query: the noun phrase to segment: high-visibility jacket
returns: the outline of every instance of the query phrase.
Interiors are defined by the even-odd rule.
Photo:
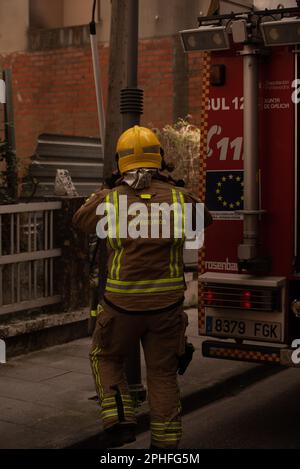
[[[184,237],[180,234],[184,227],[184,204],[189,202],[195,205],[197,199],[184,189],[158,179],[152,179],[151,187],[141,190],[134,190],[124,183],[111,190],[105,189],[94,194],[74,215],[73,222],[80,229],[88,233],[95,233],[99,218],[96,214],[96,210],[99,204],[106,204],[107,211],[108,231],[107,247],[108,251],[108,272],[105,297],[109,302],[118,307],[130,311],[140,311],[165,308],[179,301],[183,296],[185,287],[183,265],[183,251]],[[163,224],[162,218],[153,219],[150,208],[152,203],[163,203],[174,204],[175,209],[171,216],[170,236],[166,238],[140,237],[133,239],[129,236],[122,238],[121,233],[120,221],[122,217],[120,211],[124,207],[120,203],[122,195],[127,195],[127,202],[128,208],[134,203],[144,203],[148,208],[149,220],[140,219],[141,223],[149,223],[148,229],[151,234],[151,223]],[[125,221],[129,222],[137,215],[131,216]]]

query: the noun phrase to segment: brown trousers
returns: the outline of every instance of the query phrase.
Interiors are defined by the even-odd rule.
[[[119,423],[136,423],[133,403],[129,392],[124,368],[124,364],[130,345],[140,339],[143,347],[146,362],[148,395],[151,419],[151,441],[153,445],[164,448],[174,448],[178,447],[182,432],[180,415],[181,411],[180,398],[177,379],[178,356],[184,352],[185,332],[188,322],[188,318],[182,307],[176,307],[167,312],[151,314],[127,314],[121,313],[105,305],[98,315],[90,356],[92,369],[101,407],[101,414],[105,430]]]

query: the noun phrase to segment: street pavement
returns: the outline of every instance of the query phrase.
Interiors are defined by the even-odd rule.
[[[98,444],[98,436],[102,430],[88,358],[90,339],[86,338],[25,355],[9,360],[7,364],[0,366],[0,449],[23,448],[95,448]],[[198,336],[197,327],[197,311],[191,308],[188,312],[190,322],[188,334],[196,349],[193,361],[185,375],[179,378],[183,402],[185,427],[196,429],[198,440],[192,439],[190,430],[188,440],[183,441],[184,445],[202,444],[204,440],[200,437],[209,423],[213,432],[213,421],[199,418],[198,428],[196,424],[198,420],[197,411],[206,413],[214,402],[220,403],[223,398],[228,399],[228,394],[239,393],[243,388],[251,385],[275,373],[270,379],[276,379],[276,374],[282,369],[231,361],[206,359],[201,356],[201,344],[203,339]],[[149,435],[145,431],[148,424],[148,408],[146,403],[139,408],[138,417],[140,434],[136,447],[141,444],[149,445]],[[142,375],[145,383],[145,367],[142,359]],[[252,394],[252,399],[256,402],[258,396]],[[214,437],[207,442],[213,445]],[[277,393],[276,386],[271,392]],[[296,372],[300,370],[290,370],[288,372]],[[223,414],[219,412],[220,420]],[[232,408],[236,410],[232,401]]]
[[[288,369],[256,383],[234,394],[215,401],[208,405],[194,411],[183,417],[183,437],[180,447],[184,449],[300,449],[300,433],[299,429],[300,415],[299,399],[300,395],[300,378],[299,369]],[[149,447],[149,435],[147,431],[139,435],[136,442],[125,447],[128,449],[140,449]]]

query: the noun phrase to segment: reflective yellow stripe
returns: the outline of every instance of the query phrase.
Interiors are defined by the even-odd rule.
[[[110,283],[117,285],[131,286],[134,285],[140,285],[155,284],[153,285],[168,283],[175,283],[183,281],[183,276],[179,276],[181,277],[171,278],[167,278],[152,280],[138,280],[133,282],[127,281],[122,281],[109,278],[106,280]]]
[[[162,429],[168,428],[181,429],[181,427],[182,427],[180,422],[173,422],[175,423],[170,422],[166,422],[164,423],[153,423],[152,422],[151,427],[158,427],[157,429],[163,428]]]
[[[114,271],[116,270],[115,264],[116,266],[116,259],[118,255],[118,250],[115,250],[115,251],[112,263],[111,270],[110,274],[113,279],[114,275]]]
[[[180,202],[181,202],[182,214],[182,239],[184,242],[185,225],[185,208],[184,203],[185,205],[184,197],[182,192],[179,192]]]
[[[164,439],[164,434],[158,434],[151,432],[151,439],[152,439],[156,440],[161,441],[163,442],[165,438]]]
[[[97,317],[103,310],[103,309],[102,305],[98,304],[97,307],[97,309],[95,310],[91,310],[90,312],[90,316],[93,317]]]
[[[152,197],[152,195],[150,194],[140,194],[140,198],[145,199],[151,199]]]
[[[172,433],[172,432],[179,433],[183,430],[181,429],[183,428],[179,427],[165,428],[151,427],[151,431],[161,434]]]
[[[99,370],[99,359],[98,361],[97,355],[101,350],[96,347],[91,353],[91,364],[95,379],[96,387],[99,398],[100,404],[101,404],[103,399],[104,393],[101,383],[101,380]]]
[[[158,287],[142,289],[128,289],[125,291],[121,289],[119,289],[115,287],[111,287],[107,286],[106,291],[117,293],[129,294],[134,293],[132,294],[139,293],[154,293],[170,291],[181,290],[184,288],[182,286],[164,287]]]
[[[172,278],[152,280],[145,280],[132,282],[126,281],[122,281],[109,278],[107,280],[106,287],[106,291],[126,294],[135,293],[150,293],[170,291],[177,290],[182,290],[184,287],[183,277],[175,277],[177,278]]]
[[[156,435],[152,433],[151,435],[152,439],[158,441],[163,442],[172,441],[176,441],[180,440],[182,435],[177,437],[178,436],[172,437],[174,438],[170,437],[168,438],[164,437],[162,438],[158,435]]]
[[[151,422],[151,435],[152,439],[161,442],[177,442],[181,439],[182,433],[182,426],[180,421],[173,421],[157,422],[153,421],[155,422]]]
[[[175,264],[175,275],[179,275],[179,251],[178,240],[175,245],[175,261],[174,266]]]
[[[103,401],[101,406],[103,410],[114,410],[116,406],[116,402],[111,402],[107,404],[103,404]]]
[[[116,411],[117,413],[117,408],[113,409],[109,409],[105,410],[102,409],[101,411],[101,415],[104,416],[114,414]]]
[[[182,255],[182,247],[184,243],[185,239],[184,235],[185,231],[185,218],[184,197],[182,193],[182,192],[178,192],[179,195],[181,207],[181,235],[182,237],[178,239],[178,241],[176,247],[176,265],[177,271],[176,269],[176,274],[179,275],[180,271],[180,267],[179,262]]]
[[[120,236],[120,229],[119,210],[119,206],[118,193],[119,192],[115,191],[109,195],[112,204],[113,202],[115,216],[116,218],[115,222],[116,226],[116,236],[115,240],[116,246],[111,242],[110,244],[115,251],[112,262],[110,274],[112,278],[120,279],[121,260],[124,250],[122,247]],[[111,232],[109,230],[109,235]]]
[[[124,415],[129,418],[134,418],[135,420],[135,413],[133,405],[133,401],[130,395],[126,394],[121,394],[122,403],[124,412]]]
[[[178,433],[172,433],[160,434],[154,433],[152,432],[151,436],[166,442],[167,438],[173,437],[177,439],[178,439],[182,436],[182,432]]]
[[[172,199],[174,207],[174,240],[171,248],[170,259],[170,275],[173,276],[178,276],[179,269],[178,268],[178,261],[177,248],[176,248],[178,241],[178,209],[177,205],[178,203],[176,190],[172,189]]]
[[[127,408],[123,406],[124,412],[126,415],[135,415],[134,409],[130,408]]]
[[[174,264],[175,262],[175,252],[176,238],[177,228],[175,228],[176,225],[177,215],[178,217],[176,205],[177,203],[176,192],[173,188],[172,191],[172,199],[174,206],[174,240],[171,247],[170,254],[170,276],[175,278],[176,274],[176,269]]]
[[[120,272],[121,264],[121,260],[124,250],[124,248],[122,248],[119,252],[117,260],[116,275],[116,279],[120,280]]]
[[[101,415],[101,418],[104,420],[109,419],[113,417],[118,417],[118,412],[114,412],[114,413],[107,415]]]
[[[119,209],[118,195],[117,191],[114,191],[113,194],[113,201],[115,210],[116,218],[116,238],[118,247],[121,248],[120,231],[119,211]]]
[[[98,368],[98,364],[99,362],[95,356],[92,363],[93,365],[94,373],[95,377],[96,385],[98,391],[99,399],[99,400],[101,404],[103,393],[103,389],[101,384],[101,380]]]
[[[111,400],[104,399],[102,402],[102,408],[113,407],[111,406],[116,406],[116,399],[114,398]]]
[[[114,246],[112,234],[112,226],[111,209],[111,205],[110,194],[108,194],[105,199],[106,206],[106,210],[108,221],[108,239],[112,249],[115,249]]]
[[[178,206],[177,191],[173,189],[172,192],[173,201],[174,207],[174,235],[177,240],[179,235],[178,225],[179,215],[178,210]]]
[[[179,263],[182,246],[184,242],[185,217],[184,208],[184,198],[183,193],[172,189],[172,199],[174,207],[174,241],[171,248],[170,255],[170,276],[178,276],[180,272],[180,267]],[[178,207],[179,203],[181,207],[181,214],[180,212],[181,220],[179,217]],[[180,232],[179,227],[179,222],[181,221],[181,237],[179,237]]]
[[[174,438],[159,438],[155,435],[152,434],[152,438],[154,441],[165,442],[165,443],[170,442],[178,442],[181,438],[181,436],[177,438],[176,437]]]

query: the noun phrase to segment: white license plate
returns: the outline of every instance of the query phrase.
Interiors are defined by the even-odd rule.
[[[206,316],[206,335],[233,337],[257,340],[277,341],[281,341],[281,323],[260,321],[258,320],[254,321],[250,320],[243,320],[220,317]]]

